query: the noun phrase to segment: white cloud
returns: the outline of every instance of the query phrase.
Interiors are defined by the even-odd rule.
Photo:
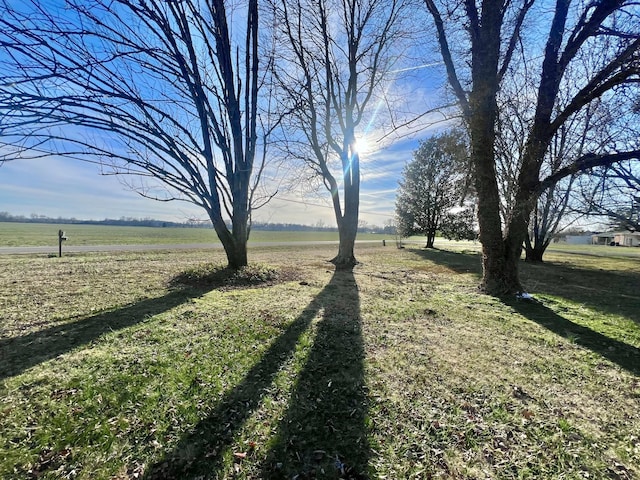
[[[0,209],[15,215],[25,215],[38,214],[53,217],[72,217],[80,219],[95,219],[129,217],[140,218],[147,217],[171,221],[184,221],[190,218],[206,219],[206,213],[198,207],[184,202],[159,202],[144,198],[124,185],[116,176],[100,174],[100,166],[58,157],[52,157],[47,159],[19,160],[4,163],[0,168]],[[395,145],[363,156],[362,165],[361,210],[360,218],[370,224],[383,225],[387,219],[393,216],[396,186],[403,167],[416,147],[416,141],[404,140]],[[300,191],[285,191],[262,208],[254,212],[254,220],[263,222],[309,224],[321,222],[327,225],[335,225],[335,219],[328,192],[321,188],[314,194],[304,193]],[[274,182],[271,192],[277,189]]]
[[[18,215],[40,214],[55,217],[74,217],[80,219],[97,219],[126,217],[143,218],[147,217],[171,221],[184,221],[190,218],[206,219],[206,213],[200,208],[185,202],[159,202],[144,198],[124,185],[115,175],[101,175],[100,166],[60,157],[53,157],[44,159],[20,160],[7,162],[0,167],[0,209]],[[382,225],[393,216],[396,189],[403,167],[412,157],[413,152],[418,146],[417,135],[405,135],[409,129],[405,129],[379,143],[374,140],[381,137],[378,130],[367,133],[368,146],[361,159],[361,209],[360,218],[370,224]],[[293,172],[298,167],[284,163],[271,165],[267,173],[271,178],[265,192],[270,194],[278,189],[282,192],[267,205],[254,212],[254,221],[284,223],[336,225],[328,191],[321,189],[314,194],[308,194],[303,175],[298,182],[299,191],[287,190],[280,185],[282,176]],[[417,104],[426,101],[426,93],[421,89],[418,96],[413,90]],[[419,133],[419,138],[427,138],[429,129]]]
[[[47,159],[31,160],[19,160],[5,163],[0,168],[0,209],[15,215],[29,215],[33,213],[54,217],[73,217],[81,219],[94,219],[128,217],[144,218],[151,217],[164,220],[181,221],[199,212],[197,208],[183,203],[163,203],[143,198],[138,194],[127,189],[116,177],[100,175],[100,167],[55,157]]]

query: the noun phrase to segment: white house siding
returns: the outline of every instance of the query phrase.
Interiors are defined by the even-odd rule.
[[[614,236],[614,241],[621,246],[628,246],[633,247],[640,246],[640,233],[619,233]]]

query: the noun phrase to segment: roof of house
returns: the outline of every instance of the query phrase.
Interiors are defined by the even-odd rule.
[[[630,236],[640,236],[640,232],[631,232],[625,231],[623,232],[606,232],[594,234],[593,236],[600,237],[611,237],[623,235]]]
[[[602,233],[594,233],[591,237],[606,238],[620,237],[622,236],[627,237],[631,236],[632,237],[640,237],[640,232],[604,232]]]

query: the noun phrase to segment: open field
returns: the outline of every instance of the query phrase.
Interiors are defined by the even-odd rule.
[[[222,250],[75,254],[60,259],[43,256],[0,256],[0,479],[150,479],[257,478],[516,479],[631,479],[640,476],[640,262],[639,258],[550,251],[545,265],[522,265],[525,285],[538,301],[502,300],[478,294],[479,258],[474,245],[452,244],[448,250],[397,249],[393,247],[359,247],[355,272],[334,272],[326,260],[335,254],[335,246],[253,248],[251,259],[259,264],[232,279],[202,262],[224,263]]]
[[[67,225],[47,224],[0,222],[0,247],[31,246],[57,246],[59,229],[64,230],[68,238],[64,245],[117,245],[200,244],[209,243],[216,244],[220,243],[212,228],[168,228],[84,225]],[[251,234],[250,243],[294,241],[321,241],[338,240],[338,232],[277,232],[254,230]],[[392,240],[389,235],[385,236],[376,234],[361,234],[358,239],[365,240]]]

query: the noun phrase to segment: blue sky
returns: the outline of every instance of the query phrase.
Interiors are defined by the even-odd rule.
[[[20,159],[0,164],[0,210],[15,215],[29,216],[33,214],[57,217],[100,220],[106,218],[152,218],[161,220],[181,222],[191,219],[207,220],[205,212],[201,208],[185,202],[158,202],[141,196],[125,184],[131,178],[102,175],[100,165],[58,156],[38,159]],[[410,160],[419,140],[429,137],[435,129],[443,127],[441,115],[436,114],[421,121],[421,126],[405,127],[382,139],[391,129],[378,126],[377,131],[369,131],[366,136],[366,145],[361,155],[361,185],[360,218],[368,224],[382,226],[393,217],[396,191],[403,167]],[[297,188],[279,189],[278,195],[265,206],[254,212],[254,221],[264,222],[335,226],[335,220],[328,193],[323,187],[311,193],[304,181],[297,181]],[[440,100],[436,78],[439,70],[436,65],[423,65],[418,67],[410,82],[397,83],[397,90],[412,101],[411,108],[427,110]]]
[[[204,210],[185,202],[159,202],[144,198],[124,184],[119,178],[109,175],[102,175],[99,166],[61,157],[51,157],[46,159],[18,160],[4,163],[0,167],[0,211],[6,211],[12,214],[29,216],[35,214],[53,217],[74,217],[80,219],[95,219],[129,217],[142,218],[148,217],[168,221],[184,221],[191,218],[205,219]],[[393,216],[396,188],[405,162],[411,159],[412,151],[417,147],[417,140],[413,138],[395,142],[389,147],[363,155],[362,164],[361,219],[372,225],[382,225]],[[314,224],[321,222],[327,225],[334,225],[335,221],[326,190],[309,193],[294,189],[282,192],[268,204],[255,212],[253,219],[264,222]]]
[[[20,159],[0,164],[0,210],[15,215],[29,216],[34,214],[52,217],[73,217],[79,219],[96,219],[128,217],[147,218],[179,222],[194,218],[206,220],[206,213],[197,206],[183,202],[159,202],[144,198],[130,188],[118,177],[101,174],[100,166],[62,157],[51,157],[30,160]],[[410,160],[419,139],[428,137],[431,133],[429,125],[428,119],[422,119],[423,128],[418,134],[405,127],[395,133],[395,140],[387,137],[382,148],[376,141],[390,132],[389,124],[383,129],[379,122],[370,122],[377,130],[367,132],[367,146],[361,157],[361,189],[360,218],[369,224],[382,226],[393,217],[396,190],[403,166]],[[254,220],[262,222],[336,225],[327,190],[323,189],[313,192],[300,181],[297,188],[286,190],[279,189],[279,193],[269,204],[254,212]],[[386,88],[386,93],[391,97],[401,98],[401,109],[411,111],[414,116],[431,108],[440,101],[440,88],[444,79],[439,63],[429,63],[429,58],[420,59],[413,66],[397,70],[396,77]],[[374,120],[380,109],[372,108]],[[434,121],[441,120],[440,116],[434,115]],[[381,99],[379,106],[385,105]]]

